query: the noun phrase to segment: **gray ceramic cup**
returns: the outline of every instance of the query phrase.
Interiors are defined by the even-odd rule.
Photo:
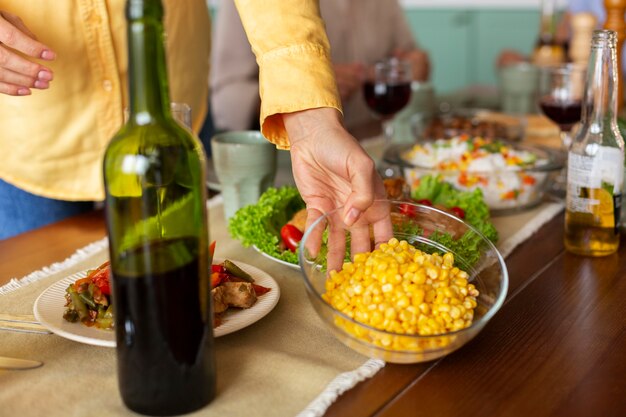
[[[277,167],[277,150],[273,144],[266,140],[259,131],[233,131],[215,135],[211,140],[212,156],[215,172],[220,183],[224,204],[225,216],[227,220],[235,214],[237,210],[245,206],[256,203],[262,193],[274,184]]]

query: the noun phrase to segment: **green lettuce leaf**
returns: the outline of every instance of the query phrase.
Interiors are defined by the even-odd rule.
[[[281,241],[280,232],[282,226],[286,224],[297,211],[306,207],[296,187],[288,187],[270,188],[262,195],[257,203],[239,209],[229,221],[228,230],[232,237],[239,240],[246,247],[254,245],[261,251],[269,255],[287,262],[298,264],[297,254],[287,250],[281,251],[278,245]]]

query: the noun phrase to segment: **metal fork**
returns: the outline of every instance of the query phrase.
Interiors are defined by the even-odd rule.
[[[48,334],[52,333],[38,322],[33,315],[10,314],[0,313],[0,330],[7,330],[27,333]]]

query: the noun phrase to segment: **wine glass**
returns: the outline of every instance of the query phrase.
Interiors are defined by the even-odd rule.
[[[410,62],[395,58],[392,58],[377,62],[367,69],[366,74],[366,78],[363,87],[364,98],[369,108],[382,120],[384,133],[387,139],[391,139],[393,135],[393,127],[391,120],[395,114],[404,108],[409,102],[411,95],[412,69]]]
[[[544,115],[560,126],[561,149],[566,153],[572,142],[571,131],[575,124],[579,122],[581,118],[583,96],[584,92],[586,70],[584,66],[570,63],[546,68],[543,70],[539,88],[539,105]],[[566,161],[565,157],[564,167],[552,184],[552,192],[558,197],[564,197],[566,189]]]
[[[584,88],[586,69],[584,66],[573,64],[565,64],[552,67],[548,67],[543,71],[539,89],[539,105],[544,115],[559,125],[560,129],[561,144],[564,150],[568,150],[572,142],[571,135],[571,131],[573,127],[581,118],[582,103]]]

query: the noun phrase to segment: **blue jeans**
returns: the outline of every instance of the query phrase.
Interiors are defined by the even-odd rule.
[[[50,199],[34,195],[21,190],[16,187],[11,185],[0,179],[0,240],[8,238],[32,229],[38,228],[48,224],[56,222],[68,217],[95,209],[93,202],[74,202]]]

